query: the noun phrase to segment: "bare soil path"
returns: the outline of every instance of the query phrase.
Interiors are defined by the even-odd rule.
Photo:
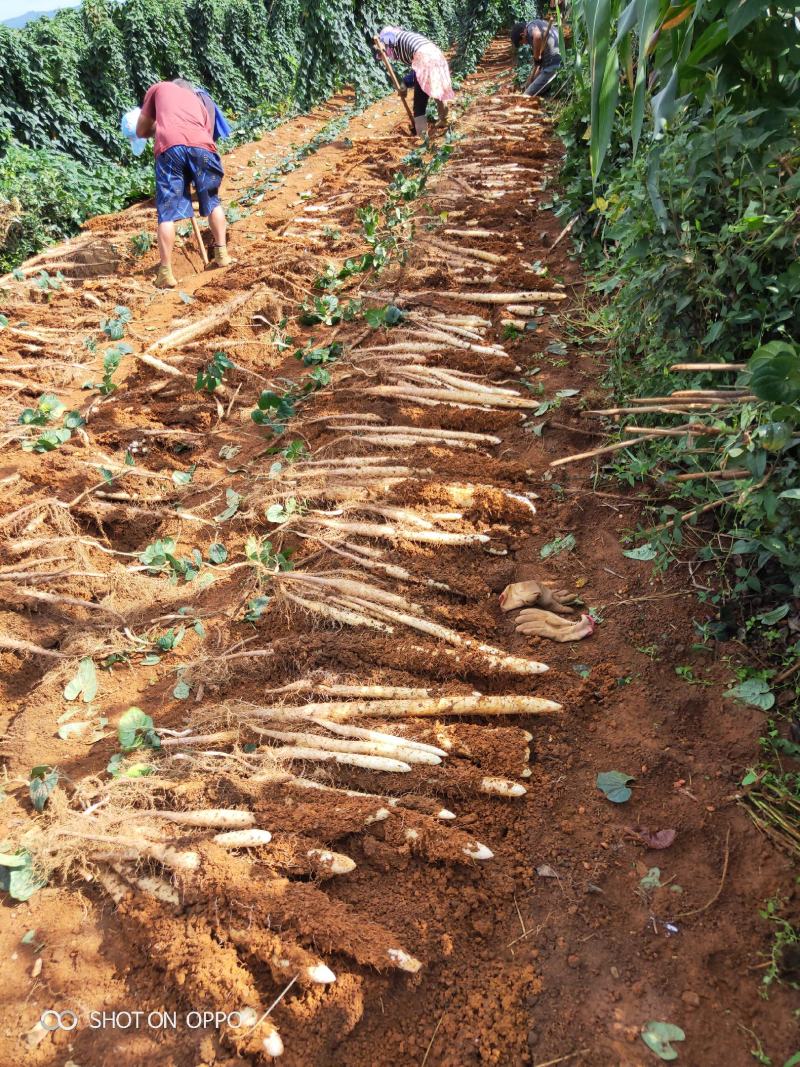
[[[179,292],[153,290],[154,252],[132,258],[130,239],[154,224],[151,206],[92,221],[86,232],[3,283],[8,327],[1,331],[0,618],[5,784],[0,836],[50,868],[50,882],[22,904],[1,897],[0,957],[4,962],[0,1064],[125,1067],[261,1064],[282,1044],[288,1066],[653,1065],[639,1032],[650,1019],[681,1025],[680,1061],[695,1067],[748,1067],[756,1033],[778,1063],[795,1050],[788,994],[758,995],[770,938],[757,907],[792,875],[789,863],[758,834],[736,800],[739,774],[755,750],[761,718],[724,698],[726,664],[698,664],[692,650],[696,592],[621,554],[642,504],[633,496],[593,493],[589,462],[562,472],[549,461],[592,445],[578,406],[599,389],[603,353],[578,337],[587,294],[547,205],[556,183],[561,149],[543,110],[507,94],[506,49],[496,45],[463,91],[456,150],[412,204],[414,219],[397,223],[406,256],[336,295],[405,310],[398,326],[370,329],[361,312],[336,326],[300,325],[296,315],[325,267],[368,250],[356,209],[381,206],[395,173],[416,174],[400,108],[390,99],[334,128],[341,100],[227,156],[227,196],[246,211],[232,229],[233,268],[202,273],[189,237],[176,263]],[[508,583],[540,579],[579,595],[603,620],[588,640],[568,645],[519,634],[497,598]],[[321,367],[292,358],[294,348],[343,343],[328,384],[302,398],[278,443],[249,417],[263,389],[283,395]],[[87,420],[55,451],[22,451],[19,414],[48,391]],[[105,768],[120,751],[116,724],[132,704],[152,718],[165,747],[134,754],[153,774],[112,779]],[[268,845],[233,848],[188,821],[187,811],[234,808],[273,834]],[[99,393],[109,341],[100,326],[120,305],[131,311],[115,392]],[[37,820],[25,782],[35,765],[58,767],[62,781]],[[596,773],[613,769],[635,777],[628,803],[612,805],[595,786]],[[85,659],[95,663],[99,690],[89,701],[65,699],[64,688]],[[193,384],[219,350],[235,363],[214,395]],[[47,1008],[77,1012],[76,1029],[49,1033],[37,1022]],[[669,849],[651,850],[639,831],[677,831]],[[68,283],[49,292],[34,280],[42,266]],[[677,665],[693,665],[704,685],[676,676]],[[152,816],[153,808],[182,814],[183,823]],[[353,728],[396,735],[379,743]],[[249,1007],[244,1026],[222,1017]],[[336,875],[336,853],[357,864]],[[222,1012],[206,1026],[190,1012]],[[296,151],[323,131],[319,148]],[[486,303],[482,294],[524,294]]]

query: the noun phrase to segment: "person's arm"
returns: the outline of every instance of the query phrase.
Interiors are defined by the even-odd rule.
[[[524,93],[531,84],[537,75],[541,66],[543,52],[545,44],[542,32],[538,27],[534,27],[530,44],[533,54],[533,61],[530,74],[522,91]]]
[[[137,137],[146,139],[152,136],[155,131],[156,122],[156,118],[154,98],[154,92],[155,86],[151,86],[145,95],[140,114],[137,122],[136,133]]]

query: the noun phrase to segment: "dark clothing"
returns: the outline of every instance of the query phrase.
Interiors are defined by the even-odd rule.
[[[156,185],[156,204],[159,223],[191,218],[194,214],[191,196],[191,185],[195,187],[201,216],[207,217],[220,204],[219,189],[224,173],[221,161],[217,154],[202,148],[182,145],[175,145],[158,154],[155,161]]]
[[[418,83],[415,82],[414,87],[413,110],[414,117],[421,117],[425,115],[427,111],[428,103],[430,98],[428,94],[424,92]]]
[[[556,56],[560,64],[559,36],[557,27],[552,25],[544,44],[544,48],[541,57],[542,67],[551,66]],[[534,37],[534,30],[538,30],[543,35],[547,31],[548,23],[541,19],[535,19],[527,24],[528,41],[531,47],[535,52]]]
[[[545,95],[551,83],[555,77],[561,65],[561,57],[557,53],[548,66],[544,64],[540,67],[536,76],[525,91],[525,95],[532,97],[536,97],[541,95]]]

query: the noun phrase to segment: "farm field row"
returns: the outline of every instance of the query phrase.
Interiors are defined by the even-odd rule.
[[[702,1067],[750,1063],[751,1030],[788,1049],[792,1033],[783,993],[759,999],[757,969],[767,940],[751,916],[787,868],[735,802],[738,770],[757,738],[761,717],[723,699],[723,671],[709,688],[676,683],[675,669],[691,640],[692,593],[623,554],[620,536],[637,525],[637,497],[594,492],[583,465],[565,474],[549,462],[592,445],[577,401],[600,396],[601,352],[578,344],[586,289],[548,208],[561,150],[539,105],[509,97],[506,47],[495,45],[464,88],[453,134],[413,153],[394,102],[341,118],[342,98],[226,157],[233,267],[204,272],[190,234],[176,257],[177,292],[154,291],[150,205],[93,220],[81,236],[27,264],[14,279],[0,349],[5,414],[0,465],[0,633],[8,798],[0,810],[3,837],[48,872],[47,883],[0,918],[0,945],[8,970],[1,1062],[108,1065],[265,1063],[278,1051],[287,1065],[508,1064],[652,1062],[639,1033],[653,1019],[682,1027],[681,1060]],[[509,583],[540,580],[582,599],[600,623],[587,641],[566,645],[518,632],[498,596]],[[90,1027],[95,1012],[175,1012],[177,1026]],[[629,806],[612,805],[594,783],[607,770],[634,778]],[[48,1008],[78,1013],[76,1031],[51,1033],[37,1021]],[[35,766],[47,801],[36,818],[27,782]],[[190,1011],[223,1012],[219,1025],[189,1026]],[[668,851],[653,850],[650,833],[676,831]]]

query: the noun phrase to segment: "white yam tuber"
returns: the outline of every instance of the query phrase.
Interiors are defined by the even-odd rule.
[[[325,684],[313,687],[316,692],[334,696],[374,698],[413,698],[426,697],[430,695],[429,690],[424,688],[419,688],[396,686],[370,685]]]
[[[127,870],[118,863],[112,863],[111,867],[114,872],[148,895],[152,896],[160,902],[176,906],[180,904],[180,898],[176,889],[163,879],[155,876],[129,874]]]
[[[313,521],[314,525],[336,530],[349,534],[393,540],[404,540],[438,544],[457,545],[481,544],[490,541],[488,536],[476,533],[464,534],[447,531],[412,529],[400,529],[388,524],[376,524],[363,522],[318,518],[314,517]]]
[[[387,955],[391,963],[398,968],[409,973],[416,973],[422,968],[422,963],[408,954],[403,950],[399,948],[395,948],[387,950]]]
[[[517,409],[534,409],[539,406],[538,402],[519,396],[507,396],[491,392],[474,392],[464,388],[460,389],[430,388],[423,386],[418,387],[409,385],[397,384],[372,386],[364,390],[367,394],[413,400],[417,398],[436,400],[443,402],[454,402],[468,406],[484,406]]]
[[[343,854],[324,849],[312,849],[305,853],[314,866],[332,875],[342,875],[352,872],[357,866],[353,859]]]
[[[323,719],[318,719],[314,722],[339,736],[362,738],[383,744],[400,746],[405,748],[417,750],[441,757],[448,755],[444,750],[425,743],[416,741],[397,735],[350,725],[336,723]]]
[[[392,738],[392,743],[380,743],[369,740],[348,740],[315,734],[258,729],[258,732],[276,740],[291,742],[304,746],[337,752],[345,752],[397,759],[409,764],[418,764],[437,765],[441,763],[441,758],[432,752],[402,745],[401,739]]]
[[[483,861],[493,858],[494,854],[487,846],[479,842],[475,842],[474,844],[463,848],[464,854],[475,860]]]
[[[566,299],[566,294],[562,292],[550,291],[524,291],[508,293],[470,293],[436,290],[437,297],[461,300],[465,302],[473,302],[490,304],[529,303],[547,301],[561,301]]]
[[[290,600],[312,613],[324,616],[346,625],[359,626],[365,626],[385,632],[393,632],[392,627],[386,625],[359,613],[334,607],[323,602],[311,600],[298,596],[287,591],[283,594]]]
[[[246,713],[248,717],[272,719],[294,719],[306,717],[318,717],[323,720],[346,721],[354,717],[377,716],[389,718],[402,717],[434,717],[450,715],[534,715],[562,711],[562,705],[547,699],[522,695],[504,695],[479,694],[466,696],[446,696],[412,699],[392,699],[384,700],[319,702],[302,705],[255,709]]]
[[[232,830],[249,828],[254,826],[255,818],[251,812],[234,809],[200,809],[202,810],[180,811],[152,810],[142,814],[154,816],[176,823],[189,826]]]
[[[488,776],[480,780],[479,788],[480,792],[490,795],[494,795],[506,797],[519,797],[527,794],[527,789],[522,785],[500,777]]]
[[[280,761],[287,760],[329,761],[344,765],[350,765],[372,770],[394,773],[403,773],[410,772],[411,766],[406,762],[390,758],[352,753],[348,753],[303,746],[288,746],[270,748],[270,756]]]
[[[356,598],[353,602],[356,606],[366,606],[370,611],[379,616],[428,634],[458,648],[480,651],[494,667],[519,674],[543,673],[549,669],[545,664],[539,662],[510,655],[501,650],[472,638],[460,634],[455,631],[426,619],[400,612],[381,605],[365,603]]]
[[[229,831],[216,834],[212,840],[216,843],[227,848],[250,848],[263,846],[270,843],[272,835],[269,831],[255,828]]]

